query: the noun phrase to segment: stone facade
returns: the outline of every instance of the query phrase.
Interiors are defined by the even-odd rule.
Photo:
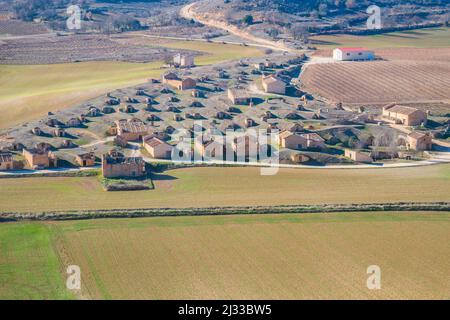
[[[87,153],[76,155],[75,160],[76,164],[81,167],[87,167],[94,166],[95,164],[95,160],[96,158],[94,153],[92,152],[88,153]]]
[[[148,152],[152,158],[159,159],[171,159],[171,158],[173,147],[162,140],[152,135],[153,136],[144,137],[143,145],[144,147]]]
[[[432,137],[429,133],[411,132],[407,137],[407,146],[409,150],[421,151],[430,150],[431,150],[432,146]]]
[[[178,90],[184,90],[193,89],[197,86],[196,80],[193,79],[189,77],[184,78],[180,78],[177,74],[173,73],[168,73],[163,76],[163,83],[168,85]]]
[[[345,149],[345,157],[347,157],[357,162],[363,162],[368,163],[373,162],[373,160],[369,153],[367,152],[358,151],[358,150]]]
[[[317,149],[321,149],[325,147],[325,143],[323,138],[321,138],[318,134],[314,133],[304,134],[297,134],[289,131],[285,131],[279,134],[279,143],[281,147],[291,149],[298,150],[312,148]]]
[[[0,171],[2,171],[13,170],[14,168],[13,157],[11,153],[6,153],[0,152]]]
[[[252,98],[251,98],[246,90],[242,89],[235,88],[232,88],[228,89],[228,97],[233,104],[238,105],[248,105],[252,102]]]
[[[427,120],[427,114],[424,112],[418,109],[406,106],[391,104],[383,107],[383,111],[382,115],[384,119],[390,122],[407,126],[417,126],[422,124],[426,124]]]
[[[102,156],[102,173],[105,178],[133,178],[142,177],[146,175],[145,161],[140,157],[126,157],[122,154],[118,152],[114,151],[109,153]]]
[[[48,168],[57,167],[57,160],[56,155],[49,151],[45,149],[23,149],[23,155],[30,168],[35,169]]]
[[[275,76],[274,75],[270,75],[262,78],[262,85],[266,93],[272,93],[284,95],[286,92],[286,83]]]

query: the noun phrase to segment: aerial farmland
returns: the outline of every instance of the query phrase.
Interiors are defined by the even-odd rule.
[[[369,29],[366,3],[305,1],[302,5],[276,0],[269,4],[263,1],[176,0],[104,2],[89,0],[69,8],[67,1],[13,0],[0,2],[0,300],[326,300],[419,299],[442,300],[450,298],[450,238],[450,52],[449,5],[438,1],[408,1],[398,5],[388,0],[381,9],[382,28]]]

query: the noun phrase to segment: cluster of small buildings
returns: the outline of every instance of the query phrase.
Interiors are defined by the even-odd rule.
[[[115,120],[107,133],[115,137],[115,144],[126,148],[129,142],[139,142],[153,159],[171,159],[175,147],[167,142],[175,128],[168,126],[164,129],[154,127],[154,122],[162,120],[152,113],[145,116],[151,127],[137,117]],[[278,145],[282,148],[296,150],[322,151],[327,148],[325,140],[317,133],[306,130],[296,121],[302,119],[297,111],[306,109],[294,109],[287,114],[267,111],[259,118],[269,133],[273,130],[280,130]],[[206,76],[193,79],[188,69],[182,72],[169,72],[164,74],[161,80],[152,79],[156,82],[165,85],[160,93],[170,93],[167,111],[173,113],[173,120],[177,122],[187,119],[204,119],[201,113],[189,110],[182,117],[180,109],[174,104],[180,100],[168,87],[177,90],[192,90],[191,94],[192,98],[208,98],[198,83],[208,83]],[[228,109],[215,110],[215,116],[208,115],[212,124],[218,128],[232,129],[238,123],[242,129],[259,125],[256,120],[247,115],[239,118],[240,122],[228,124],[238,114],[234,112],[238,105],[254,106],[257,102],[253,94],[243,85],[239,84],[228,88],[227,97],[233,106],[228,103]],[[146,175],[145,160],[141,157],[128,157],[116,150],[101,156],[101,165],[104,176],[109,178],[126,177],[141,177]],[[50,128],[48,134],[38,126],[30,131],[36,136],[51,136],[57,138],[62,138],[68,135],[65,128],[81,127],[88,117],[97,117],[101,115],[115,112],[113,106],[121,104],[121,100],[108,94],[105,101],[105,106],[102,110],[92,105],[86,113],[62,122],[50,118],[46,123]],[[261,75],[261,84],[264,92],[276,95],[285,95],[290,85],[290,79],[283,71],[277,72],[271,70],[279,67],[275,62],[267,61],[253,65],[257,75]],[[213,139],[197,141],[192,147],[203,156],[214,157],[221,157],[231,149],[236,155],[240,145],[245,145],[245,157],[253,156],[252,150],[259,148],[258,141],[246,136],[237,139],[226,146],[214,148],[218,142]],[[383,108],[382,119],[389,122],[406,126],[419,126],[427,123],[427,114],[419,109],[395,104],[391,104]],[[23,148],[22,153],[28,166],[33,169],[58,167],[58,158],[48,145],[39,145],[34,148]],[[333,53],[334,59],[342,61],[349,60],[371,60],[375,58],[374,53],[364,48],[337,48]],[[431,149],[432,139],[431,134],[415,131],[408,135],[404,146],[406,150],[421,151]],[[95,166],[97,157],[92,151],[75,155],[75,164],[81,167]],[[373,162],[373,157],[367,151],[346,149],[345,156],[357,162]],[[177,68],[189,68],[195,65],[193,55],[177,54],[173,59],[173,66]],[[14,170],[13,153],[3,152],[0,155],[0,170]],[[132,113],[140,111],[131,104],[143,102],[139,97],[125,97],[123,101],[130,104],[119,110],[125,113]],[[143,89],[137,89],[136,96],[146,96],[147,107],[143,111],[155,111],[153,104],[158,104],[153,95],[147,95]],[[340,113],[347,115],[352,112],[340,108],[334,110],[338,119]],[[314,111],[313,120],[324,119],[320,108],[318,112]],[[189,107],[203,107],[199,100],[190,103]],[[307,99],[305,95],[298,106],[305,107]],[[278,117],[286,120],[279,123],[268,120]],[[279,99],[285,102],[285,97],[277,97],[269,99]],[[295,161],[303,161],[297,153]],[[221,70],[220,77],[225,78],[226,74]],[[226,85],[222,85],[221,90],[226,89]],[[245,74],[242,69],[238,75]],[[248,78],[239,82],[245,83]]]

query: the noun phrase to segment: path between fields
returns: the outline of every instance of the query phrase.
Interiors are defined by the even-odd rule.
[[[152,35],[140,33],[135,33],[134,36],[139,36],[157,39],[163,39],[181,41],[205,42],[210,43],[211,43],[235,45],[243,46],[243,42],[233,41],[227,41],[211,39],[192,38],[188,37],[182,37],[166,36]],[[266,48],[266,46],[256,43],[244,43],[248,46],[251,47]]]
[[[262,38],[257,37],[250,33],[240,29],[237,27],[223,21],[214,20],[210,19],[206,19],[196,14],[195,10],[194,8],[199,5],[201,1],[195,2],[185,6],[180,10],[180,15],[184,18],[188,20],[193,20],[205,25],[212,27],[221,29],[226,31],[239,37],[256,43],[267,48],[292,52],[298,52],[298,51],[287,47],[283,44],[277,42]]]

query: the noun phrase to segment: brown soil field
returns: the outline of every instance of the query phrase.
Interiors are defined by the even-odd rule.
[[[4,39],[0,45],[0,64],[55,64],[71,62],[96,61],[115,61],[138,62],[149,62],[159,60],[163,60],[167,56],[174,55],[176,51],[158,47],[150,48],[146,45],[137,45],[123,44],[115,40],[127,37],[115,36],[111,37],[104,35],[78,35],[58,36],[50,35],[20,39]]]
[[[42,34],[50,32],[43,24],[33,23],[10,19],[6,14],[0,14],[0,35],[9,35],[14,36],[23,35],[27,35]]]
[[[448,213],[410,213],[380,213],[280,215],[254,216],[190,217],[78,221],[47,223],[56,236],[55,242],[63,264],[75,264],[81,267],[82,289],[79,297],[95,299],[450,299],[450,279],[447,274],[450,269],[450,226]],[[371,264],[381,267],[381,290],[369,290],[366,285],[367,269]]]
[[[276,176],[261,176],[259,168],[223,168],[215,167],[176,169],[153,175],[155,190],[127,192],[104,192],[98,177],[58,178],[40,178],[0,179],[0,212],[30,212],[72,210],[161,208],[188,208],[211,207],[291,205],[302,204],[344,204],[406,202],[437,202],[450,200],[450,164],[432,166],[408,168],[374,169],[332,169],[328,170],[316,169],[281,169]]]
[[[376,55],[386,60],[393,61],[400,60],[429,61],[433,61],[450,62],[450,48],[435,48],[431,49],[425,48],[413,48],[415,49],[407,48],[396,48],[394,49],[381,49],[375,50]]]
[[[333,101],[338,101],[346,103],[366,103],[370,104],[398,102],[432,102],[450,100],[450,64],[446,61],[397,60],[392,61],[351,62],[318,64],[309,65],[302,76],[303,87],[306,91],[326,98]]]

